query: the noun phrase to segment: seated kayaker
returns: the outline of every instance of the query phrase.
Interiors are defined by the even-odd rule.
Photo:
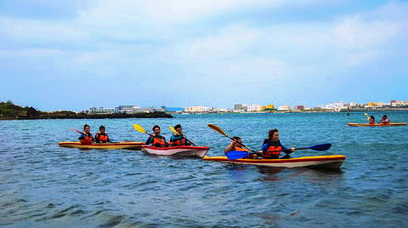
[[[108,134],[106,132],[106,128],[104,126],[100,126],[99,128],[99,132],[97,133],[96,133],[95,137],[95,141],[98,143],[107,143],[107,142],[111,143],[111,139],[110,141]]]
[[[177,134],[173,134],[170,139],[170,146],[189,146],[192,144],[187,139],[185,135],[182,134],[182,128],[180,124],[178,124],[173,128],[179,133]]]
[[[269,131],[268,138],[264,140],[262,148],[263,153],[262,154],[262,158],[265,159],[279,159],[280,157],[280,153],[283,152],[287,154],[281,158],[284,159],[290,158],[289,154],[296,150],[296,148],[292,147],[289,149],[285,148],[281,143],[279,139],[279,134],[278,129],[273,129]]]
[[[374,116],[370,116],[368,120],[369,120],[369,124],[375,124],[375,117]]]
[[[388,115],[383,115],[382,119],[379,121],[379,124],[389,124],[390,122],[390,121],[387,116]]]
[[[225,154],[231,151],[243,151],[248,153],[248,156],[244,157],[245,158],[258,158],[257,154],[253,154],[249,152],[249,150],[243,147],[242,139],[240,137],[236,136],[235,136],[231,138],[233,138],[233,139],[229,145],[225,148],[224,152]]]
[[[165,139],[166,138],[160,135],[161,131],[160,127],[157,125],[155,125],[152,129],[154,133],[154,135],[150,135],[150,136],[147,140],[145,144],[147,145],[151,145],[155,147],[167,147],[168,145],[168,144]]]
[[[78,139],[80,140],[81,144],[91,144],[94,140],[92,136],[92,133],[90,131],[90,126],[86,124],[85,124],[83,128],[84,129],[84,133],[83,131]]]

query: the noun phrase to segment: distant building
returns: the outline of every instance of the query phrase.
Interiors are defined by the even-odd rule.
[[[193,113],[200,113],[209,112],[213,110],[213,107],[211,106],[193,106],[189,107],[187,107],[183,110],[186,112]]]
[[[97,108],[95,107],[91,107],[88,112],[88,113],[97,114],[108,114],[116,112],[114,108],[107,108],[101,107]]]
[[[284,106],[279,106],[278,110],[283,111],[290,111],[291,110],[289,105],[282,105]]]
[[[297,110],[304,110],[305,108],[305,106],[303,105],[298,105],[294,106],[294,109]]]
[[[247,106],[247,111],[250,112],[257,112],[262,111],[262,105],[256,104],[252,104]]]
[[[131,105],[122,105],[115,108],[115,110],[116,113],[142,113],[157,112],[155,111],[162,112],[166,112],[166,108],[165,106],[157,107],[142,107]]]
[[[393,100],[390,102],[391,106],[395,107],[402,106],[408,106],[408,101],[401,101]]]
[[[234,112],[242,112],[247,111],[247,105],[239,104],[234,104]]]

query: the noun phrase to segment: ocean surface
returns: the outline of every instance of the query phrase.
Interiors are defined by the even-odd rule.
[[[346,126],[350,122],[364,123],[367,118],[361,113],[319,113],[239,114],[177,115],[171,119],[116,119],[82,120],[14,120],[0,121],[0,227],[397,227],[408,227],[408,126],[367,128]],[[223,155],[223,149],[230,143],[229,139],[207,127],[210,122],[220,127],[230,136],[240,136],[249,147],[258,150],[270,129],[279,128],[281,143],[287,147],[306,147],[322,143],[333,143],[328,151],[299,150],[292,153],[292,157],[333,154],[341,154],[347,157],[340,171],[317,170],[302,168],[287,169],[228,164],[194,159],[150,156],[136,150],[83,150],[71,148],[61,148],[56,144],[60,141],[77,141],[78,134],[69,128],[82,129],[83,124],[89,124],[94,135],[100,125],[105,125],[111,138],[116,141],[145,141],[147,136],[132,129],[135,122],[150,132],[153,125],[157,124],[162,127],[162,134],[169,140],[171,132],[167,127],[181,124],[186,135],[198,145],[207,145],[211,147],[207,155]],[[373,113],[379,120],[384,113],[394,122],[408,122],[408,112]]]

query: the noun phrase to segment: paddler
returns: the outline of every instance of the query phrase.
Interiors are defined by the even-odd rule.
[[[249,152],[250,151],[245,148],[244,149],[243,143],[241,138],[237,136],[232,137],[233,140],[231,142],[225,149],[224,152],[225,154],[231,151],[243,151],[248,153],[248,156],[243,158],[258,158],[258,156],[257,154],[253,154]]]
[[[289,149],[285,148],[281,143],[279,139],[279,134],[278,129],[271,129],[268,134],[268,138],[265,139],[263,143],[262,149],[263,153],[262,158],[265,159],[279,159],[280,157],[280,153],[283,152],[287,154],[280,159],[286,159],[290,158],[289,154],[296,150],[296,148],[292,147]]]
[[[389,124],[390,122],[390,121],[387,116],[388,115],[383,115],[382,119],[379,121],[379,124]]]
[[[375,124],[375,117],[371,115],[368,120],[369,120],[369,124]]]
[[[100,126],[99,128],[99,132],[97,133],[96,133],[95,137],[95,141],[98,143],[111,143],[111,139],[110,141],[108,134],[106,132],[106,128],[104,126]]]
[[[173,134],[170,139],[170,146],[190,146],[191,144],[189,140],[187,140],[186,136],[182,134],[182,128],[180,124],[177,124],[174,128],[177,132],[179,134]]]
[[[145,144],[147,145],[151,145],[155,147],[167,147],[168,145],[168,144],[165,139],[165,137],[161,136],[161,130],[159,126],[158,125],[154,125],[152,129],[154,133],[154,135],[150,135],[150,136],[147,140]]]
[[[83,128],[84,130],[84,132],[82,132],[80,137],[78,139],[80,140],[81,144],[91,144],[94,140],[92,136],[92,133],[90,131],[90,126],[86,124],[85,124]]]

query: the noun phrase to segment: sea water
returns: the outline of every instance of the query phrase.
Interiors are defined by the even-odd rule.
[[[178,115],[171,119],[109,119],[87,120],[14,120],[0,121],[0,227],[7,227],[399,227],[406,227],[408,211],[408,126],[394,127],[348,127],[347,122],[367,123],[363,113],[310,113],[272,113],[268,114],[234,114]],[[211,147],[207,156],[223,155],[224,148],[230,143],[229,139],[207,127],[209,123],[217,125],[230,136],[240,136],[245,144],[255,150],[259,150],[270,129],[279,128],[281,143],[287,147],[307,147],[322,143],[333,143],[332,147],[327,151],[300,150],[292,153],[292,157],[341,154],[347,157],[340,171],[320,170],[301,168],[272,168],[214,162],[199,159],[150,156],[136,150],[85,150],[58,147],[58,141],[77,141],[78,134],[69,128],[82,129],[83,124],[90,124],[92,133],[96,133],[99,126],[104,125],[113,141],[145,141],[148,136],[132,129],[135,122],[150,132],[153,125],[160,125],[164,136],[169,140],[171,132],[167,127],[181,124],[186,135],[198,145]],[[379,119],[384,113],[394,122],[408,122],[408,112],[372,113]]]

